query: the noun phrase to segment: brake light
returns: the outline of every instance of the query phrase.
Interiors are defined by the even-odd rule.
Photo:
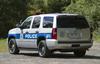
[[[52,31],[52,39],[57,39],[57,28],[53,28]]]

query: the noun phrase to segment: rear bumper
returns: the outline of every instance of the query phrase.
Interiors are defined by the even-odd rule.
[[[93,44],[93,43],[92,39],[91,41],[84,41],[70,42],[59,42],[56,40],[46,40],[46,43],[49,50],[63,49],[70,49],[68,50],[77,49],[86,49],[90,48]]]

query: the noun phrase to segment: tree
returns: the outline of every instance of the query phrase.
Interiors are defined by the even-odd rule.
[[[0,30],[0,38],[3,37],[7,37],[7,33],[9,29],[13,28],[17,22],[19,22],[20,19],[26,16],[26,11],[27,7],[26,9],[27,1],[28,0],[0,0],[0,17],[1,15],[0,20],[0,27],[1,25]]]
[[[48,0],[48,12],[53,13],[61,13],[64,9],[64,7],[69,5],[70,4],[70,0]]]
[[[61,12],[68,13],[75,13],[86,16],[91,25],[91,26],[93,29],[97,29],[99,27],[98,23],[98,21],[100,25],[100,1],[100,0],[0,0],[0,38],[3,37],[7,37],[7,34],[8,30],[16,26],[14,25],[19,22],[19,20],[28,16],[37,14],[38,13],[63,13]]]
[[[71,0],[71,4],[69,6],[65,7],[65,11],[63,12],[70,13],[75,13],[86,16],[88,20],[91,24],[91,26],[94,30],[98,28],[98,21],[100,21],[100,10],[99,12],[100,8],[100,0]]]

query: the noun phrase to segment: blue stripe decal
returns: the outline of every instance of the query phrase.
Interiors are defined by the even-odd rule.
[[[38,36],[42,36],[48,39],[51,39],[51,33],[37,33],[39,34],[35,33],[27,33],[29,34],[24,34],[23,37],[25,39],[34,39],[40,37]]]
[[[16,39],[20,39],[20,34],[8,34],[8,38],[11,37],[15,37]]]
[[[27,34],[23,34],[23,39],[35,39],[39,37],[40,36],[44,37],[48,39],[51,39],[51,33],[37,33],[39,34],[35,33],[29,33]],[[20,39],[20,34],[8,34],[8,38],[11,37],[15,37],[16,39]]]

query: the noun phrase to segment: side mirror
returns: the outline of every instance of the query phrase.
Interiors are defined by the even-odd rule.
[[[21,24],[16,24],[16,27],[22,29],[26,27],[22,26],[21,25]]]
[[[21,26],[21,24],[23,20],[20,20],[20,22],[16,24],[16,27],[20,28]]]
[[[16,27],[19,28],[20,26],[20,24],[16,24]]]

